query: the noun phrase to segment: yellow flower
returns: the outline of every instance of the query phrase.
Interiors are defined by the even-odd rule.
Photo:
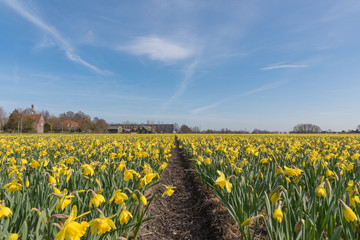
[[[360,203],[360,199],[359,196],[354,193],[355,194],[349,194],[349,202],[355,209],[356,207],[356,203]]]
[[[141,195],[140,194],[140,198],[141,204],[145,206],[146,204],[147,206],[147,200],[145,196]]]
[[[90,208],[93,205],[97,207],[102,203],[106,201],[105,200],[104,196],[103,196],[100,194],[94,193],[94,194],[90,201],[89,206]]]
[[[326,191],[324,187],[323,188],[323,184],[321,184],[321,185],[317,187],[316,192],[317,196],[321,196],[325,198],[326,196]]]
[[[140,175],[135,171],[131,169],[127,170],[124,172],[124,180],[127,181],[134,178],[133,177],[134,174],[138,176]]]
[[[92,236],[97,230],[97,234],[103,234],[111,230],[112,229],[116,229],[116,227],[114,223],[111,219],[112,218],[116,216],[117,215],[113,215],[107,218],[102,214],[101,213],[101,217],[90,221],[89,224],[91,228],[91,232]]]
[[[11,209],[2,205],[0,205],[0,219],[4,217],[8,218],[12,213],[12,211],[10,210]]]
[[[348,206],[340,199],[339,201],[342,203],[343,207],[343,214],[347,222],[357,221],[358,219],[356,215],[349,206]]]
[[[164,170],[167,166],[167,163],[165,162],[160,166],[160,170]]]
[[[19,235],[15,233],[11,234],[10,234],[7,239],[8,240],[17,240],[19,237]]]
[[[59,199],[57,204],[56,206],[56,210],[57,212],[60,207],[61,209],[62,210],[63,210],[70,204],[72,200],[70,199],[74,197],[74,195],[67,195],[68,191],[69,190],[65,189],[64,190],[62,195],[64,195]],[[55,191],[56,187],[54,190]]]
[[[280,204],[278,208],[274,210],[273,217],[273,218],[279,222],[280,223],[281,223],[283,218],[283,214],[280,208]]]
[[[128,200],[129,199],[127,195],[124,192],[123,194],[119,188],[118,191],[117,189],[112,197],[111,197],[109,202],[111,203],[114,202],[117,204],[121,203],[125,200]]]
[[[127,224],[130,218],[133,218],[132,214],[128,211],[125,209],[123,209],[120,215],[119,220],[121,224],[125,224],[123,223]]]
[[[73,206],[72,210],[70,215],[64,224],[62,228],[58,233],[55,238],[55,240],[80,240],[80,236],[81,238],[86,232],[87,227],[90,226],[88,222],[84,221],[80,223],[76,222],[75,220],[91,212],[87,212],[77,217],[77,207]]]
[[[48,179],[48,183],[52,184],[56,184],[56,182],[55,178],[49,175]]]
[[[34,160],[32,160],[32,161],[29,165],[33,168],[35,169],[39,167],[40,165],[40,163],[38,161]]]
[[[94,170],[91,164],[85,164],[81,166],[81,168],[83,172],[83,173],[85,176],[89,175],[93,176],[94,174]]]
[[[165,190],[162,195],[163,198],[165,195],[166,195],[170,197],[174,192],[174,190],[172,189],[176,188],[171,185],[167,186],[165,186]]]
[[[248,226],[250,223],[251,218],[248,218],[242,222],[241,227]]]
[[[225,177],[224,173],[220,172],[222,171],[217,170],[217,173],[221,176],[217,178],[216,182],[217,186],[218,184],[223,190],[225,186],[227,191],[229,194],[231,191],[232,185]]]
[[[281,191],[279,192],[275,191],[271,193],[270,192],[269,198],[270,196],[270,201],[274,204],[279,200],[281,195]]]
[[[18,179],[13,179],[11,182],[3,186],[3,189],[7,189],[10,193],[11,192],[17,191],[22,188],[22,183],[21,185],[18,181]]]
[[[285,166],[284,165],[285,170],[285,174],[291,177],[293,176],[297,176],[301,174],[303,171],[301,169],[295,168],[296,169],[289,168]]]

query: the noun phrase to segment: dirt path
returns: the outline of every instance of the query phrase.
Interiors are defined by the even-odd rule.
[[[206,190],[200,182],[191,162],[184,157],[179,150],[177,141],[176,146],[172,151],[172,157],[169,159],[168,166],[161,175],[164,185],[172,185],[176,186],[175,193],[170,197],[161,198],[161,193],[151,204],[148,215],[161,215],[153,220],[143,224],[138,239],[145,240],[177,240],[194,239],[198,240],[221,239],[237,239],[238,233],[237,227],[228,213],[219,200],[210,192]]]

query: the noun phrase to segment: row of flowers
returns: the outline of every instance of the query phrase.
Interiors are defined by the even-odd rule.
[[[173,144],[173,137],[169,135],[135,135],[111,135],[41,135],[28,135],[24,136],[4,136],[0,138],[0,196],[2,200],[0,207],[0,239],[17,239],[20,235],[21,239],[81,239],[114,239],[118,237],[130,238],[136,238],[141,224],[153,218],[146,215],[148,207],[157,192],[150,188],[155,188],[163,192],[162,196],[171,196],[174,191],[172,186],[161,185],[160,173],[166,168]]]
[[[355,239],[360,236],[358,217],[360,213],[360,202],[358,188],[360,181],[360,137],[355,135],[190,135],[179,136],[180,146],[189,159],[193,160],[200,177],[206,185],[214,189],[215,193],[225,205],[239,226],[243,239],[252,239],[259,224],[266,227],[257,231],[265,231],[268,239]]]

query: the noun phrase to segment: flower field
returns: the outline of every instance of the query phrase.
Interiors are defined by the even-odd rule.
[[[141,224],[155,218],[148,214],[149,206],[156,195],[168,197],[174,193],[174,186],[161,184],[160,174],[168,165],[174,143],[174,135],[2,135],[0,139],[0,239],[121,239],[136,239],[139,233]],[[210,188],[226,207],[238,226],[243,239],[253,239],[260,236],[269,239],[360,239],[359,229],[360,203],[358,188],[360,181],[360,137],[356,135],[204,135],[188,134],[177,136],[180,150],[194,165],[200,179]],[[186,174],[186,170],[174,169],[168,176]]]
[[[114,239],[118,237],[136,238],[141,223],[152,219],[145,216],[149,205],[157,192],[148,190],[156,185],[163,195],[170,196],[173,192],[172,186],[157,185],[160,181],[159,175],[166,167],[174,141],[174,137],[170,135],[121,135],[34,135],[16,136],[5,135],[0,137],[0,239],[54,239],[58,240],[69,239]]]
[[[239,226],[243,239],[253,239],[258,228],[263,228],[264,236],[269,239],[360,239],[359,226],[360,202],[358,188],[360,177],[359,159],[360,155],[360,137],[355,135],[178,135],[180,147],[190,160],[192,159],[202,181],[215,192]]]

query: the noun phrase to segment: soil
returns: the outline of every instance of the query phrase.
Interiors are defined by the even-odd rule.
[[[175,193],[170,197],[162,197],[159,193],[151,204],[147,214],[149,216],[158,215],[160,216],[148,222],[143,223],[137,239],[144,240],[188,240],[192,239],[201,240],[239,239],[240,232],[237,226],[226,209],[218,199],[211,191],[206,189],[200,181],[192,164],[179,150],[178,142],[175,140],[175,148],[172,149],[172,156],[169,160],[167,168],[161,173],[162,184],[175,186]]]

